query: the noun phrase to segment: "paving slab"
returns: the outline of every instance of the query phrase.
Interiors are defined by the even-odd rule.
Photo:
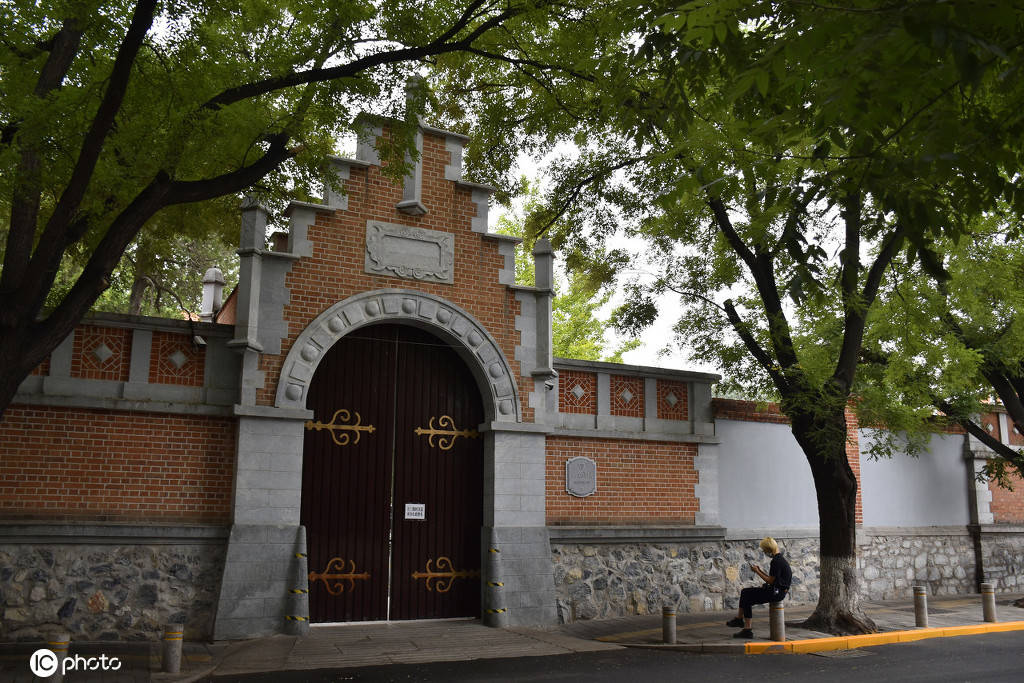
[[[159,643],[72,643],[72,651],[97,652],[115,647],[133,671],[123,671],[121,676],[98,679],[115,681],[150,680],[159,683],[187,683],[260,672],[338,669],[390,664],[540,656],[603,651],[631,647],[683,650],[708,654],[816,654],[824,656],[856,656],[856,648],[934,638],[1024,629],[1024,609],[1011,604],[1024,594],[999,594],[997,601],[998,623],[984,623],[980,596],[929,597],[929,628],[916,628],[912,597],[899,601],[861,603],[878,627],[879,634],[840,637],[803,628],[802,623],[813,611],[813,605],[786,604],[786,642],[768,641],[768,614],[766,608],[754,609],[754,641],[732,638],[735,629],[724,625],[735,611],[684,613],[677,615],[677,644],[662,644],[662,616],[649,614],[539,628],[488,628],[477,620],[449,620],[313,626],[306,637],[276,636],[245,641],[184,644],[181,674],[159,674]],[[33,644],[0,644],[0,680],[36,681],[26,666]]]

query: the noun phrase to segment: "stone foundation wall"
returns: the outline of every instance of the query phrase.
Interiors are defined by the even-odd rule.
[[[177,621],[185,623],[185,639],[209,639],[212,635],[214,613],[223,569],[225,542],[194,542],[190,544],[154,543],[10,543],[9,537],[0,542],[0,641],[38,640],[55,627],[61,627],[69,631],[75,640],[156,640],[166,624]]]
[[[765,568],[769,562],[758,548],[759,538],[748,540],[719,540],[668,542],[551,543],[559,622],[564,623],[637,614],[657,614],[665,604],[676,605],[679,612],[696,612],[736,608],[740,589],[761,583],[748,566],[753,562]],[[973,594],[977,592],[974,541],[966,527],[910,530],[868,529],[858,533],[858,560],[861,596],[870,600],[912,600],[912,585],[926,585],[929,595]],[[982,528],[982,550],[986,581],[995,583],[997,592],[1021,591],[1024,579],[1018,580],[1019,567],[1024,566],[1024,529]],[[819,559],[817,538],[777,538],[795,573],[788,603],[813,603],[817,601]]]
[[[911,535],[890,533],[866,534],[859,539],[858,556],[858,568],[861,574],[861,592],[867,599],[876,600],[910,599],[914,585],[926,585],[929,595],[950,595],[976,593],[977,589],[975,581],[976,565],[972,537],[965,530],[954,533],[927,535]]]
[[[559,622],[566,623],[586,619],[608,618],[634,614],[657,614],[665,604],[675,604],[680,612],[696,612],[736,608],[741,588],[762,583],[749,567],[752,562],[766,568],[769,560],[759,549],[758,540],[651,543],[582,544],[552,543],[555,585]],[[816,602],[818,598],[818,544],[816,539],[780,539],[781,550],[790,560],[793,571],[793,583],[789,599],[794,602]]]
[[[982,527],[981,542],[985,582],[995,583],[995,592],[1020,592],[1024,583],[1024,576],[1020,576],[1022,567],[1024,567],[1024,527],[1018,527],[1014,530],[1000,530],[998,525],[993,527]]]

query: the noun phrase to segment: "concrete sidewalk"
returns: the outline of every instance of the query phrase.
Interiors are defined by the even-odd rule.
[[[726,654],[745,654],[839,650],[897,642],[999,630],[1024,630],[1024,610],[1011,604],[1023,594],[1001,594],[997,596],[997,624],[984,624],[980,596],[929,597],[929,629],[916,629],[912,600],[863,603],[864,610],[876,623],[880,634],[839,638],[801,628],[798,624],[812,612],[813,605],[786,605],[787,642],[778,644],[768,640],[768,610],[763,606],[754,610],[754,641],[733,639],[735,629],[724,626],[735,611],[707,612],[677,615],[677,645],[661,645],[661,615],[633,616],[550,627],[497,629],[485,627],[478,620],[455,620],[314,626],[307,637],[275,636],[244,641],[211,643],[185,643],[181,674],[160,674],[159,643],[73,643],[71,652],[118,652],[128,666],[117,674],[102,675],[88,680],[180,682],[227,679],[249,673],[349,668],[391,664],[557,655],[618,649],[622,647],[642,647]],[[28,655],[36,645],[19,644],[0,647],[0,680],[37,681],[27,668]]]
[[[1022,594],[999,594],[997,598],[997,623],[985,624],[980,595],[928,597],[929,628],[917,628],[912,600],[862,602],[863,609],[875,622],[879,632],[868,636],[835,637],[831,634],[805,629],[800,624],[813,613],[814,604],[786,606],[786,644],[769,641],[768,609],[764,606],[755,607],[753,624],[754,640],[735,639],[731,635],[740,629],[725,627],[725,622],[735,616],[735,610],[677,615],[677,644],[669,645],[662,643],[662,621],[660,615],[622,617],[618,619],[584,622],[558,627],[564,634],[632,647],[647,647],[709,653],[754,654],[776,652],[811,652],[846,649],[940,637],[977,634],[991,631],[1024,630],[1024,610],[1011,604]]]
[[[181,683],[260,672],[360,667],[401,663],[418,663],[513,657],[545,656],[621,649],[619,645],[568,635],[559,629],[491,628],[483,626],[480,621],[467,619],[318,626],[312,627],[308,636],[300,638],[283,636],[208,645],[205,653],[194,649],[184,659],[181,674],[154,674],[153,680]]]
[[[1023,594],[1000,594],[997,598],[998,624],[984,624],[980,595],[929,597],[929,629],[916,629],[912,600],[864,603],[864,609],[874,620],[880,631],[871,642],[833,636],[801,628],[798,624],[813,612],[813,605],[790,606],[786,611],[788,651],[768,640],[767,608],[754,610],[754,642],[731,638],[735,630],[723,624],[735,614],[732,610],[677,615],[677,645],[661,645],[661,615],[649,615],[590,621],[539,629],[491,629],[474,620],[417,622],[313,627],[306,638],[279,637],[208,646],[210,660],[189,662],[190,675],[156,675],[153,680],[180,681],[222,677],[262,671],[339,668],[406,663],[552,655],[607,650],[622,647],[650,647],[712,653],[752,654],[758,652],[835,650],[931,637],[945,637],[988,630],[1024,630],[1024,610],[1011,604]],[[813,641],[819,646],[793,650],[793,645]]]

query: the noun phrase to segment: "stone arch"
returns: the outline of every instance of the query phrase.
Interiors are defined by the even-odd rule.
[[[421,292],[396,289],[382,289],[358,294],[331,306],[310,323],[296,339],[287,356],[279,379],[275,403],[278,408],[304,409],[309,384],[324,354],[343,336],[362,327],[386,322],[410,324],[428,330],[451,344],[468,365],[480,389],[487,421],[520,422],[521,416],[518,389],[511,367],[494,339],[474,317],[456,305],[441,298]]]

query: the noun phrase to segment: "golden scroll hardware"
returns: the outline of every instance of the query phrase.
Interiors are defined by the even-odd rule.
[[[455,570],[452,562],[447,556],[442,556],[437,559],[436,570],[432,568],[433,560],[428,559],[425,572],[415,571],[411,576],[415,581],[424,577],[427,590],[445,594],[450,590],[455,579],[462,578],[479,578],[480,570]]]
[[[359,443],[361,432],[373,433],[376,428],[372,425],[361,425],[361,417],[359,413],[355,412],[355,424],[347,424],[351,419],[350,410],[340,409],[334,413],[330,423],[309,420],[305,424],[305,429],[319,431],[326,429],[330,431],[332,439],[338,446],[345,446],[349,444],[351,431],[355,433],[355,440],[352,445]],[[337,423],[340,417],[341,423]]]
[[[353,591],[356,580],[368,580],[370,576],[369,572],[355,573],[356,566],[354,560],[349,560],[350,566],[348,572],[345,572],[345,561],[341,558],[335,557],[330,560],[322,573],[310,572],[309,577],[310,584],[322,581],[331,595],[339,595],[345,591],[344,581],[348,581],[348,590]]]
[[[430,417],[429,428],[418,427],[413,432],[418,435],[428,435],[428,442],[431,447],[438,447],[442,450],[451,450],[456,439],[460,437],[469,438],[480,438],[479,432],[472,429],[465,429],[459,430],[455,428],[453,417],[447,415],[443,415],[437,418],[439,428],[435,428],[434,423],[435,417]],[[438,439],[435,445],[435,438]]]

